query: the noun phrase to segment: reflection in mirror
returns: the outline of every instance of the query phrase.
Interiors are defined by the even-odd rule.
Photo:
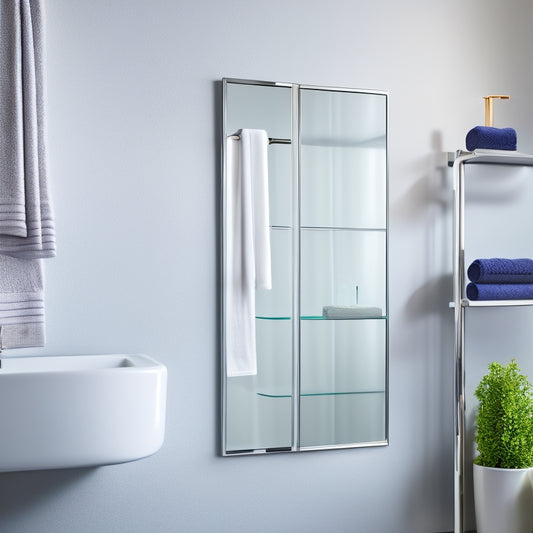
[[[223,84],[222,288],[222,454],[226,455],[381,445],[388,443],[388,334],[387,93],[226,79]],[[262,278],[268,272],[268,283]]]

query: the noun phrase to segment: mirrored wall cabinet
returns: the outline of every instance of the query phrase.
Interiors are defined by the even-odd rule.
[[[234,79],[223,79],[222,170],[222,324],[221,328],[222,378],[222,455],[230,455],[387,445],[388,431],[388,96],[385,92]],[[271,285],[258,282],[257,277],[270,268]],[[267,232],[259,234],[266,219]]]

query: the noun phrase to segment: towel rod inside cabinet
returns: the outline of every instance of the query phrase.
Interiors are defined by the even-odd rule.
[[[269,144],[291,144],[291,139],[276,138],[272,138],[268,137]],[[237,133],[227,136],[232,139],[239,140],[240,140],[240,134]]]

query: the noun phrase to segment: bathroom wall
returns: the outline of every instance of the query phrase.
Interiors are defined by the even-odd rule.
[[[371,2],[298,0],[287,1],[198,0],[192,2],[165,0],[48,0],[49,149],[57,223],[58,257],[46,262],[48,347],[21,352],[40,354],[146,352],[166,363],[169,373],[167,438],[159,454],[139,462],[95,469],[0,474],[0,530],[7,533],[286,532],[437,533],[453,529],[453,360],[451,300],[450,175],[442,166],[442,152],[463,148],[467,129],[483,122],[483,94],[510,93],[510,102],[495,102],[496,126],[515,126],[521,151],[533,152],[530,57],[532,4],[525,0],[485,0],[433,2],[417,0]],[[390,446],[383,448],[226,458],[219,457],[218,308],[219,89],[216,84],[223,76],[390,90]]]

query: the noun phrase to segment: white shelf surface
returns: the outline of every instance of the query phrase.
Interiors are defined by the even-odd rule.
[[[489,150],[479,149],[472,152],[464,151],[460,150],[456,152],[448,152],[448,165],[452,167],[456,157],[468,156],[472,156],[463,163],[467,164],[483,163],[485,164],[499,164],[514,165],[533,166],[533,155],[522,153],[517,151],[501,150]]]
[[[461,307],[501,307],[524,306],[533,306],[533,299],[525,300],[470,300],[464,297],[461,301]],[[455,302],[449,302],[449,308],[455,308]]]
[[[533,299],[523,300],[476,300],[462,299],[460,304],[464,307],[499,307],[522,306],[533,306]]]

